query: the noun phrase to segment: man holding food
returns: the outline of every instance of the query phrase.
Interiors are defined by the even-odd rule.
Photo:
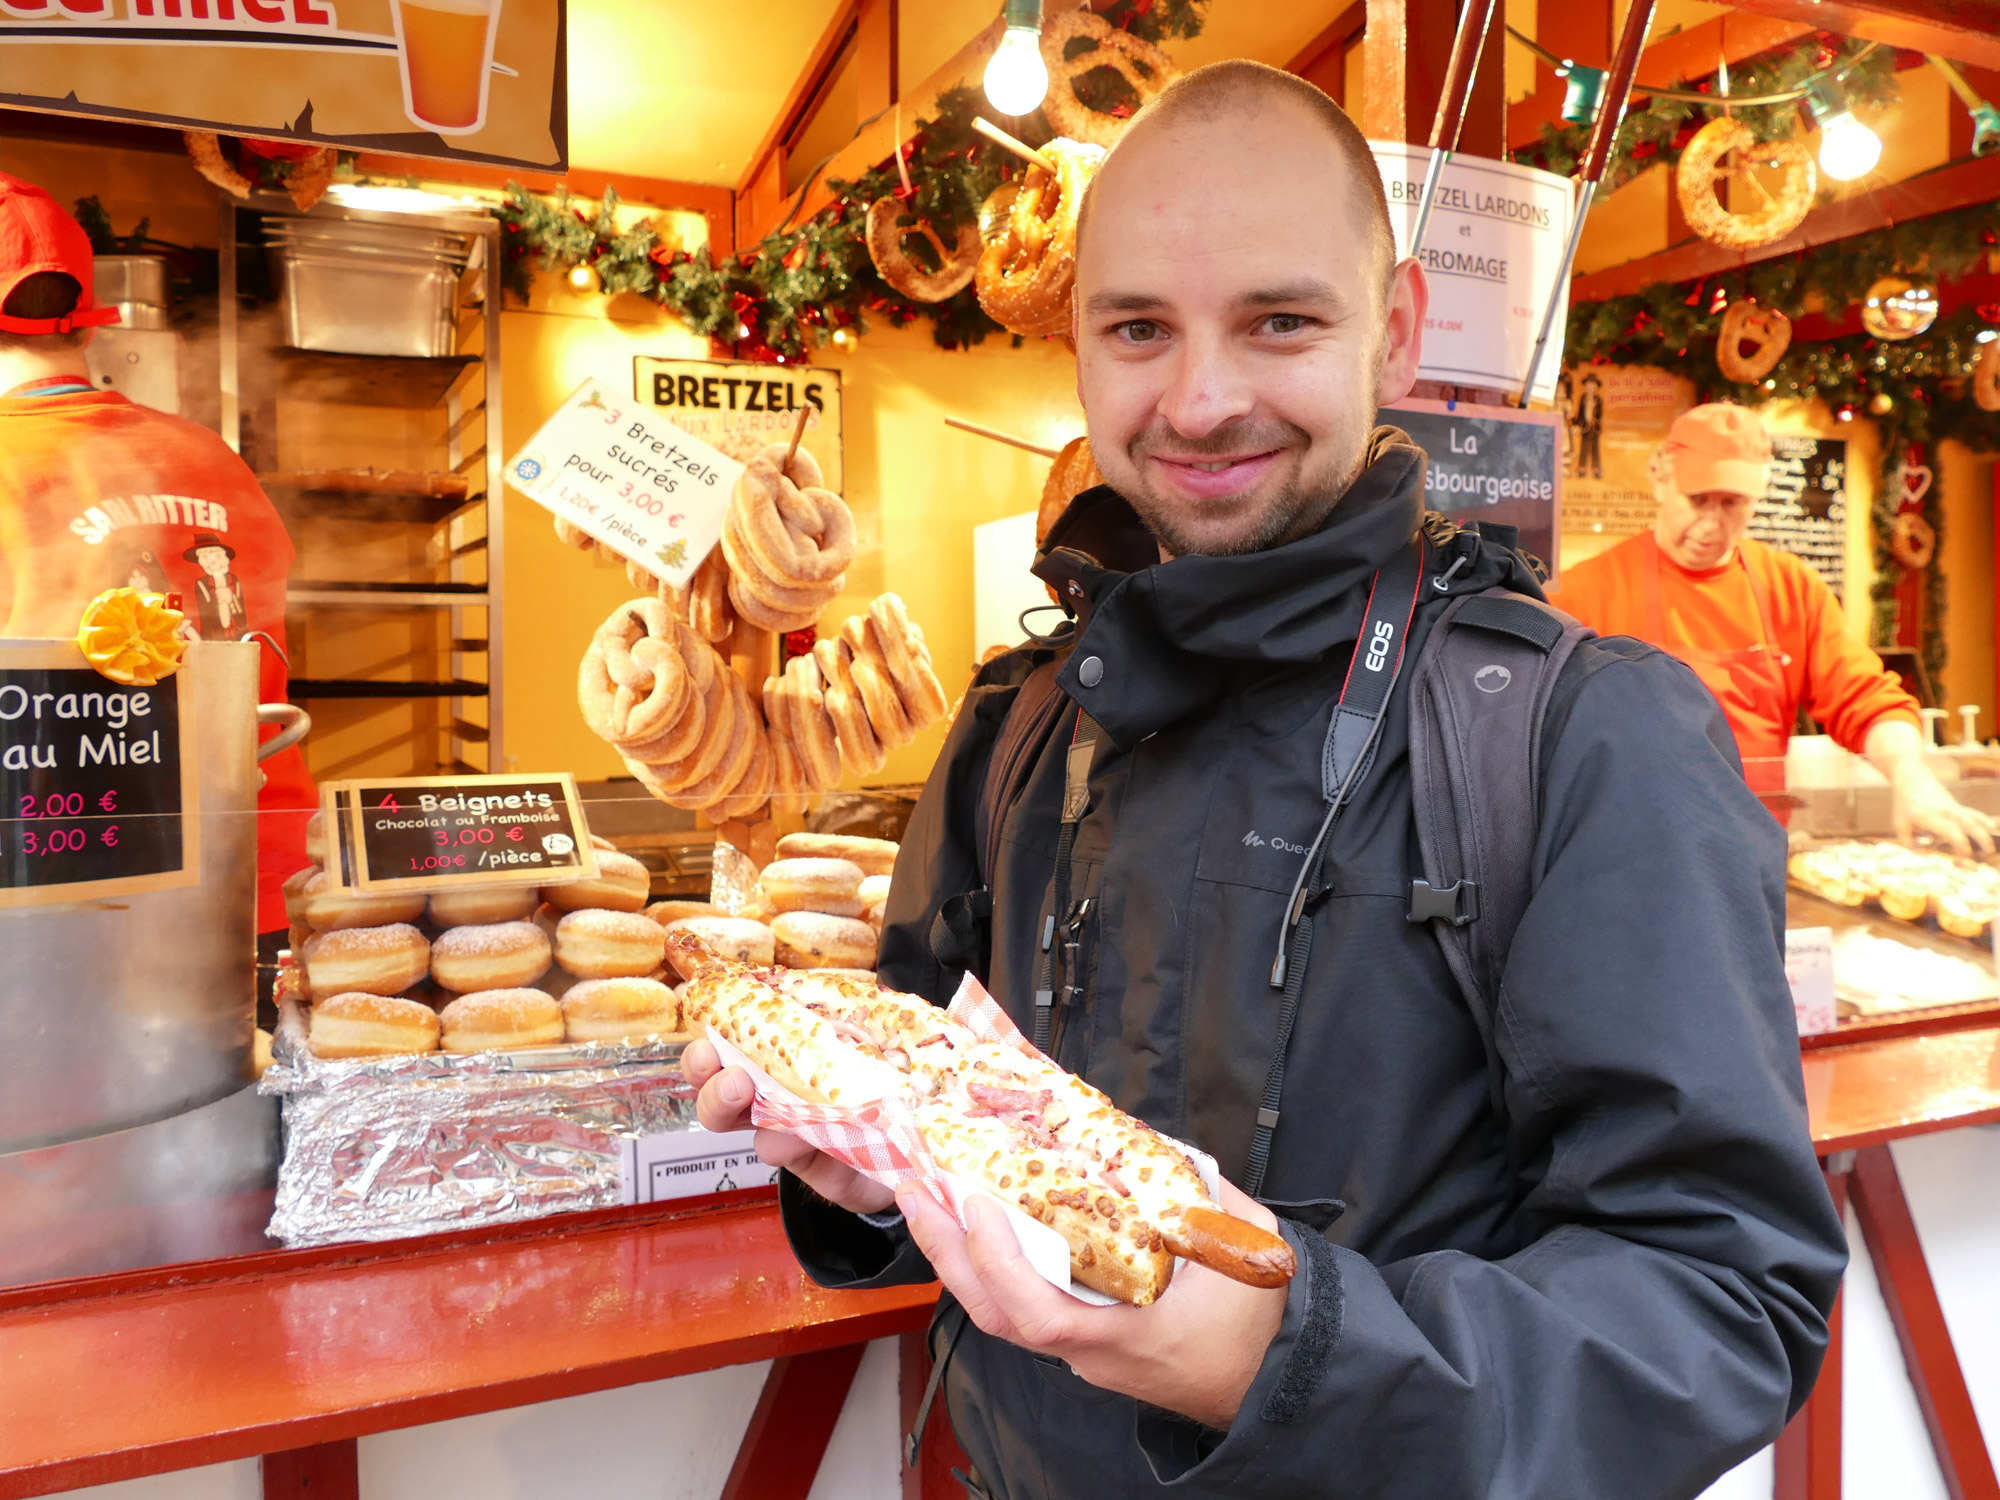
[[[1392,690],[1370,710],[1375,737],[1332,814],[1323,778],[1371,676],[1416,653],[1448,603],[1498,588],[1539,593],[1512,549],[1423,520],[1423,454],[1373,415],[1415,380],[1428,293],[1417,265],[1395,261],[1386,203],[1368,147],[1340,109],[1296,77],[1237,61],[1193,72],[1142,109],[1091,185],[1078,232],[1075,313],[1079,390],[1105,485],[1077,497],[1036,567],[1077,616],[1073,636],[992,662],[975,681],[902,845],[879,957],[881,983],[944,1004],[970,969],[1048,1056],[1148,1125],[1217,1159],[1223,1209],[1291,1250],[1266,1286],[1196,1245],[1151,1305],[1086,1306],[1029,1270],[996,1203],[974,1196],[960,1224],[919,1190],[894,1193],[782,1132],[759,1133],[802,1264],[833,1288],[942,1279],[933,1350],[977,1492],[1000,1497],[1129,1495],[1684,1498],[1775,1436],[1814,1381],[1846,1246],[1811,1153],[1781,948],[1783,837],[1747,789],[1716,703],[1681,663],[1629,639],[1577,645],[1547,701],[1530,897],[1507,950],[1495,1013],[1475,1016],[1415,902],[1409,695]],[[686,1054],[707,1129],[744,1128],[753,1088],[704,1041]],[[1054,1085],[968,1095],[962,1115],[1043,1142]],[[1035,670],[1056,660],[1050,731],[1023,738]],[[1107,1163],[1102,1211],[1114,1215],[1133,1155]],[[990,798],[1025,752],[1017,793]]]

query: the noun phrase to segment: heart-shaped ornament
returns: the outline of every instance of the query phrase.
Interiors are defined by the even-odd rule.
[[[1903,491],[1901,509],[1915,509],[1928,492],[1933,482],[1933,472],[1928,466],[1904,464],[1899,471]]]

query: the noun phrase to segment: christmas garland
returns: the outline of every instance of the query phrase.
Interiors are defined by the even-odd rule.
[[[497,215],[503,226],[504,280],[509,293],[526,299],[532,267],[568,272],[587,265],[604,292],[645,295],[671,311],[695,333],[730,344],[748,359],[801,361],[838,332],[863,333],[870,313],[901,327],[921,317],[931,321],[934,341],[947,350],[972,346],[1001,328],[980,308],[972,286],[939,303],[919,303],[896,291],[878,275],[867,248],[865,222],[870,204],[891,195],[948,243],[963,223],[975,222],[984,199],[1023,169],[1019,160],[974,132],[971,121],[981,113],[1037,144],[1053,134],[1040,112],[1025,121],[1005,120],[988,110],[981,95],[963,86],[939,96],[937,118],[923,121],[895,156],[853,180],[828,180],[836,200],[799,225],[780,228],[757,245],[716,262],[705,247],[691,252],[663,243],[651,222],[618,230],[616,190],[608,190],[593,214],[572,207],[566,192],[546,201],[511,182]],[[1118,0],[1100,10],[1106,20],[1152,42],[1200,34],[1206,0]],[[1132,104],[1123,79],[1106,67],[1082,76],[1078,96],[1103,112],[1120,113]],[[929,245],[918,239],[907,243],[908,253],[929,271],[937,265]]]
[[[1895,626],[1895,591],[1902,571],[1889,551],[1889,537],[1903,494],[1898,472],[1912,450],[1951,438],[1977,450],[2000,451],[2000,414],[1980,410],[1969,389],[1971,368],[2000,319],[2000,304],[1966,306],[1942,315],[1921,336],[1884,341],[1862,333],[1815,341],[1795,340],[1764,381],[1749,385],[1725,379],[1715,361],[1719,316],[1728,305],[1747,296],[1796,317],[1815,307],[1835,316],[1861,300],[1871,283],[1898,272],[1934,281],[1981,268],[2000,243],[2000,206],[1983,204],[1928,217],[1689,283],[1656,285],[1632,295],[1572,306],[1565,356],[1571,363],[1654,364],[1692,379],[1699,399],[1754,405],[1781,399],[1820,399],[1840,421],[1866,414],[1880,424],[1881,456],[1873,510],[1875,639],[1887,642]],[[1945,587],[1940,569],[1927,569],[1922,654],[1934,682],[1945,666]],[[1934,483],[1921,502],[1921,516],[1941,537],[1944,525],[1941,486]]]
[[[1849,102],[1885,105],[1899,100],[1894,50],[1827,33],[1815,33],[1790,46],[1743,61],[1729,71],[1726,97],[1716,75],[1676,82],[1677,89],[1715,95],[1714,107],[1653,94],[1630,108],[1622,122],[1598,192],[1607,195],[1655,165],[1674,165],[1693,134],[1732,97],[1752,98],[1800,89],[1811,79],[1829,72],[1836,72]],[[1591,131],[1588,124],[1544,124],[1537,143],[1510,153],[1514,161],[1570,177],[1580,169]],[[1727,106],[1761,140],[1787,139],[1800,134],[1800,102],[1761,106]]]

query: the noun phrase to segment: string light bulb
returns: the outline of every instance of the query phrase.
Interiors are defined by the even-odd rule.
[[[578,292],[586,293],[596,290],[599,284],[597,273],[589,263],[581,263],[573,268],[568,275],[569,285]]]
[[[1811,85],[1807,96],[1810,110],[1822,137],[1818,159],[1821,170],[1835,181],[1853,181],[1874,170],[1881,156],[1883,142],[1874,131],[1856,119],[1840,86],[1828,77],[1822,76]]]
[[[1049,79],[1040,48],[1041,0],[1006,0],[1003,17],[1005,28],[1001,42],[987,65],[983,80],[986,96],[995,109],[1010,117],[1026,115],[1040,106],[1047,94]]]

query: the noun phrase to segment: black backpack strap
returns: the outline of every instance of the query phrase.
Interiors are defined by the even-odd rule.
[[[1516,929],[1537,884],[1533,855],[1539,827],[1543,722],[1556,681],[1577,644],[1596,633],[1545,603],[1498,588],[1454,600],[1433,628],[1413,672],[1410,702],[1410,752],[1413,799],[1423,877],[1413,881],[1408,920],[1432,924],[1487,1050],[1494,1107],[1501,1111],[1503,1076],[1497,1041],[1500,978]]]
[[[1052,735],[1069,701],[1056,682],[1064,658],[1059,656],[1036,667],[1022,683],[997,735],[975,810],[974,839],[984,885],[990,891],[997,873],[999,832],[1006,813],[1022,793],[1036,760]]]

